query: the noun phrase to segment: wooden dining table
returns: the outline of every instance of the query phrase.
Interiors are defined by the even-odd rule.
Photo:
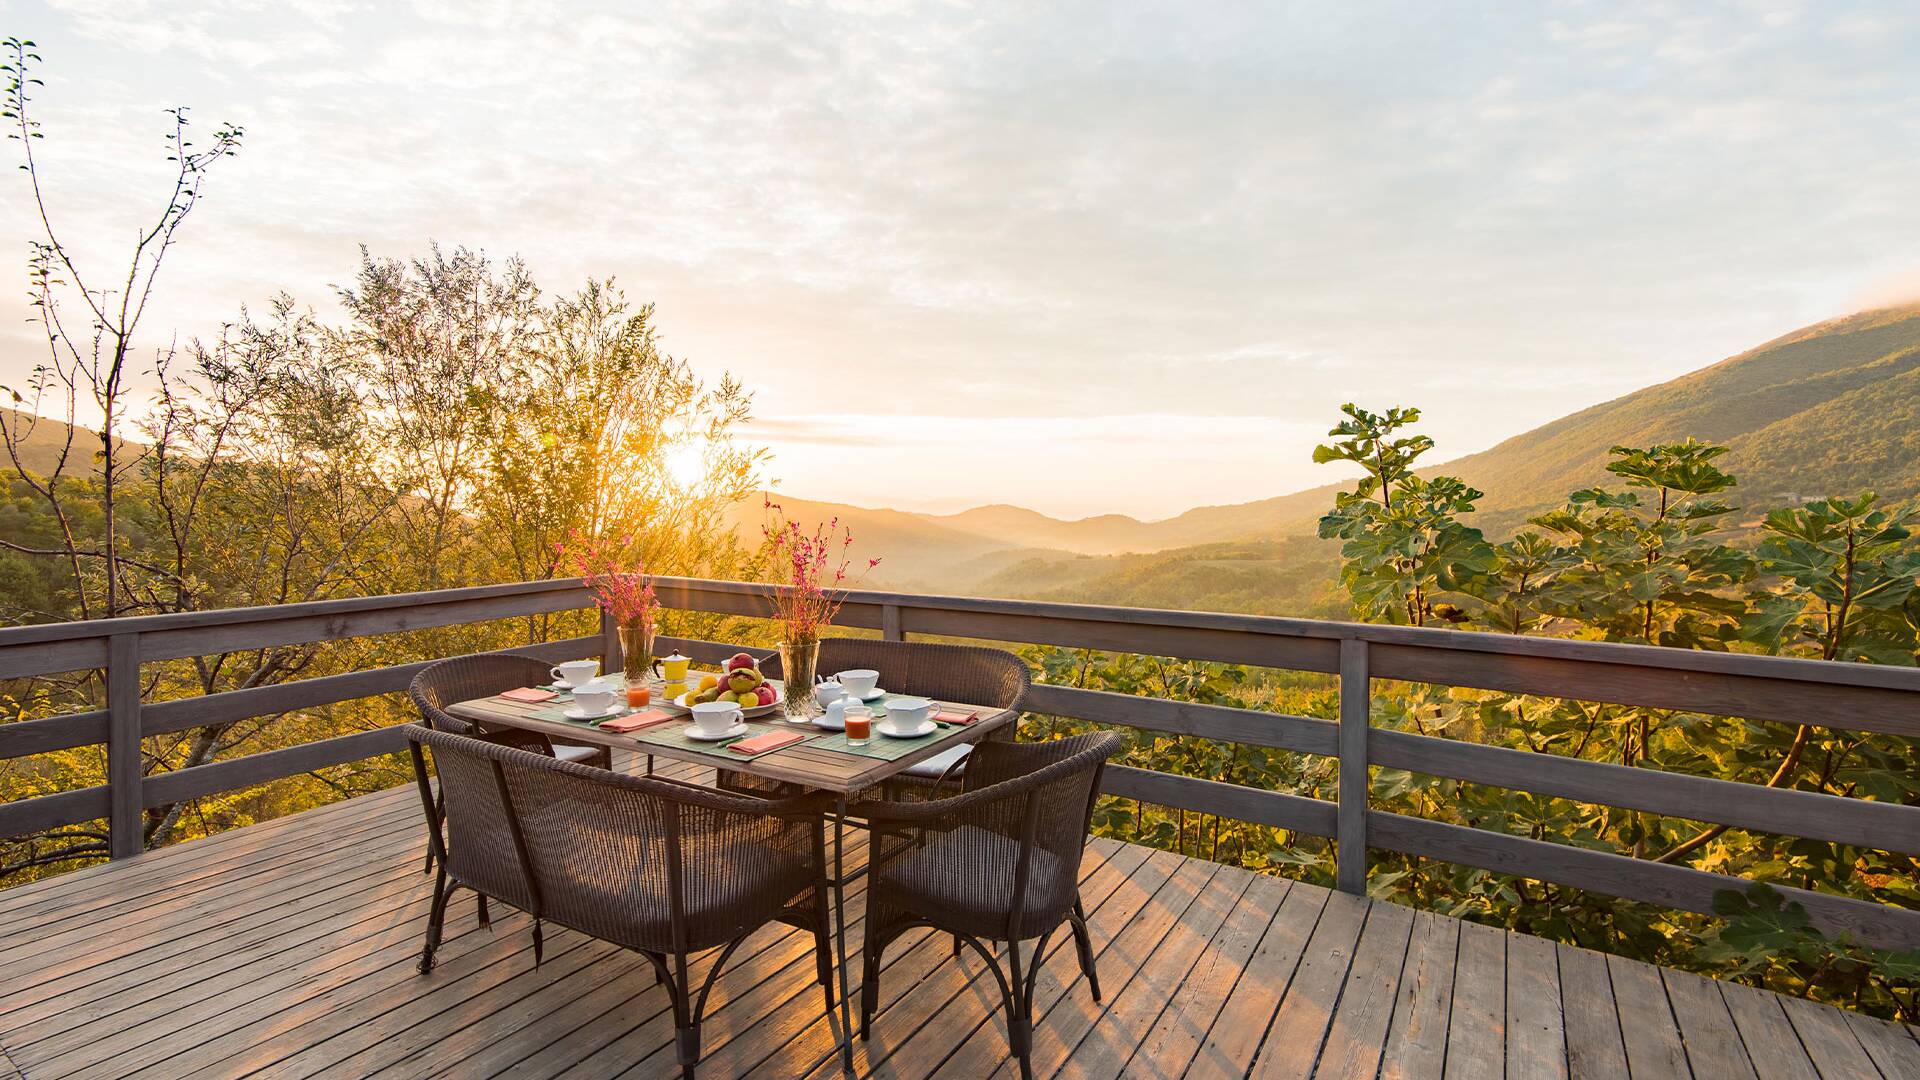
[[[827,748],[839,741],[820,729],[786,722],[778,711],[752,722],[753,731],[790,730],[808,733],[806,741],[750,757],[732,752],[722,743],[699,743],[671,736],[664,729],[684,727],[678,720],[629,734],[604,731],[592,723],[555,718],[556,702],[525,703],[496,696],[455,703],[446,709],[450,715],[480,724],[485,729],[507,727],[535,731],[574,742],[644,753],[653,756],[710,766],[759,778],[795,784],[834,795],[832,892],[838,965],[840,1037],[843,1064],[851,1070],[852,1056],[845,893],[849,878],[844,865],[844,836],[851,797],[892,779],[914,765],[963,744],[976,742],[1018,720],[1018,710],[960,702],[938,700],[939,714],[974,715],[971,724],[947,723],[903,752],[884,744],[887,737],[875,732],[872,739],[885,747],[867,753]],[[650,686],[653,706],[678,714],[686,710],[663,702],[662,683],[655,675]],[[893,694],[911,694],[912,687],[886,687]]]

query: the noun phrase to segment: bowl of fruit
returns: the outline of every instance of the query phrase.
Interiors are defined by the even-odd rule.
[[[779,692],[776,686],[762,675],[753,656],[741,651],[728,660],[722,672],[703,675],[692,688],[675,700],[674,704],[689,709],[695,704],[718,701],[738,703],[747,718],[759,717],[773,711],[779,704]]]

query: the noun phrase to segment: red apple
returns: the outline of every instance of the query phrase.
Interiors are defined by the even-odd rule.
[[[757,689],[758,701],[761,706],[774,704],[776,698],[773,687],[767,683],[762,683]]]
[[[757,660],[751,655],[744,652],[738,652],[725,663],[726,670],[730,671],[738,668],[755,666]]]

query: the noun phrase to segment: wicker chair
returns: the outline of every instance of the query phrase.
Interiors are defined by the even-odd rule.
[[[829,946],[823,802],[819,796],[768,802],[665,779],[610,772],[546,757],[491,740],[441,732],[416,724],[407,730],[421,796],[431,814],[432,799],[423,747],[431,749],[447,807],[430,839],[441,859],[419,971],[430,973],[442,935],[447,899],[456,888],[466,887],[531,914],[536,966],[542,958],[542,921],[550,921],[641,953],[651,962],[672,1003],[682,1075],[691,1079],[700,1056],[700,1028],[709,991],[735,949],[758,928],[776,920],[810,931],[814,938],[817,973],[830,1014],[834,1007],[832,954]],[[721,949],[697,991],[687,971],[690,953]]]
[[[445,709],[454,703],[495,695],[511,689],[545,684],[551,680],[551,667],[541,661],[510,653],[483,653],[431,663],[411,680],[408,692],[427,724],[437,730],[472,736],[480,731],[476,725],[448,714]],[[612,768],[609,748],[552,740],[538,732],[510,729],[500,733],[501,739],[526,750],[563,760],[608,769]],[[431,849],[426,857],[425,871],[431,873],[435,857]],[[482,922],[487,921],[482,901]]]
[[[849,668],[878,670],[881,688],[898,688],[936,700],[1017,710],[1032,682],[1026,663],[1006,650],[971,646],[844,638],[830,638],[822,641],[815,671],[824,678]],[[886,784],[883,791],[863,792],[864,797],[889,799],[956,791],[973,747],[964,744],[909,767]],[[778,790],[764,786],[770,782],[728,774],[719,782],[728,789],[767,792]],[[990,734],[989,741],[1012,741],[1017,725],[1007,725]],[[778,659],[761,668],[771,678],[780,677]]]
[[[451,716],[444,709],[457,702],[492,696],[516,688],[542,685],[551,681],[551,667],[542,661],[510,653],[483,653],[436,662],[418,673],[410,683],[409,693],[427,723],[437,730],[460,734],[474,734],[478,729],[473,723]],[[521,731],[527,749],[535,751],[542,742],[549,747],[549,755],[565,761],[611,768],[610,751],[602,746],[551,740],[538,733]]]
[[[1070,926],[1081,966],[1096,1002],[1101,998],[1093,951],[1077,889],[1080,862],[1102,768],[1126,740],[1116,732],[1100,732],[1044,743],[987,742],[973,755],[959,796],[912,802],[862,802],[849,809],[872,823],[876,847],[887,837],[911,832],[869,861],[860,1033],[866,1038],[877,1004],[882,955],[888,943],[910,928],[924,926],[953,934],[956,957],[963,943],[983,957],[999,982],[1007,1012],[1009,1041],[1025,1079],[1031,1076],[1032,996],[1049,937],[1064,923]],[[1007,942],[1008,970],[1005,974],[984,941]],[[1026,971],[1022,965],[1021,942],[1036,938]]]

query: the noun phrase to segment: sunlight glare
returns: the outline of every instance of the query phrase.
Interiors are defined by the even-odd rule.
[[[706,457],[704,440],[694,440],[680,443],[667,450],[664,459],[667,475],[674,485],[683,492],[696,488],[706,475]]]

